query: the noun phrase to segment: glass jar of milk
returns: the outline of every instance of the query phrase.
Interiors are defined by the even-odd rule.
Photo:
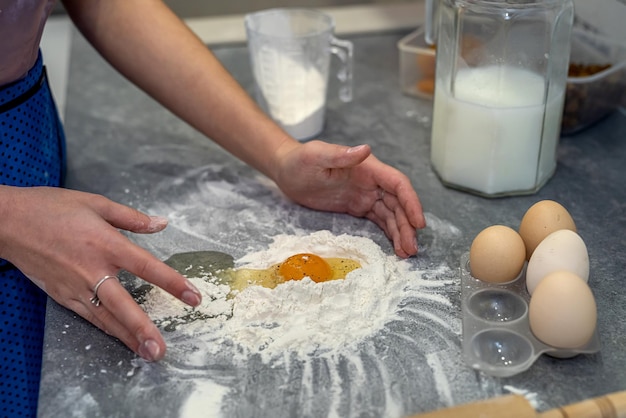
[[[549,180],[556,168],[556,152],[559,136],[569,59],[570,34],[573,20],[572,0],[427,0],[427,9],[436,24],[427,24],[427,41],[437,44],[436,81],[431,146],[431,161],[434,169],[445,185],[490,197],[534,193]]]

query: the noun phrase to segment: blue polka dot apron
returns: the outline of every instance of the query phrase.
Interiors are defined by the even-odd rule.
[[[24,78],[0,88],[0,184],[20,187],[39,186],[62,186],[65,167],[65,137],[49,87],[40,54],[35,65]],[[42,357],[45,311],[47,296],[8,261],[0,259],[0,417],[27,417],[36,415]]]

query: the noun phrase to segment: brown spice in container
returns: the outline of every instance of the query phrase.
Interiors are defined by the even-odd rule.
[[[416,59],[416,65],[419,72],[422,77],[416,82],[415,87],[417,91],[431,96],[434,92],[435,78],[435,55],[417,54]],[[432,50],[436,50],[435,45],[429,45],[428,48]]]
[[[599,72],[603,71],[611,66],[610,64],[588,64],[569,63],[568,77],[583,77],[590,76]]]
[[[621,95],[619,73],[612,76],[588,83],[579,83],[572,81],[567,83],[566,94],[562,123],[562,134],[574,133],[592,124],[608,114],[614,109],[618,101],[617,92]],[[611,64],[592,64],[570,63],[568,71],[568,79],[588,77],[601,72],[611,67]]]

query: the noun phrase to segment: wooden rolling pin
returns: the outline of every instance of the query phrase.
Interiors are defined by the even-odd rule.
[[[522,395],[509,395],[444,409],[423,414],[415,415],[411,418],[529,418],[626,418],[626,390],[583,401],[559,408],[549,410],[539,414]]]

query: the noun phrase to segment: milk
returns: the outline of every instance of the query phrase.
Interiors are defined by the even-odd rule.
[[[315,67],[296,60],[280,51],[265,47],[256,57],[254,70],[259,92],[258,100],[266,112],[293,137],[300,140],[310,138],[322,131],[324,123],[327,82],[327,78]]]
[[[435,93],[431,153],[431,158],[434,168],[444,183],[488,195],[494,195],[535,191],[550,177],[556,166],[555,152],[558,139],[563,100],[563,90],[552,96],[552,100],[544,105],[545,85],[543,77],[529,71],[508,66],[490,66],[478,68],[460,70],[455,77],[452,96],[449,87],[438,83]]]

